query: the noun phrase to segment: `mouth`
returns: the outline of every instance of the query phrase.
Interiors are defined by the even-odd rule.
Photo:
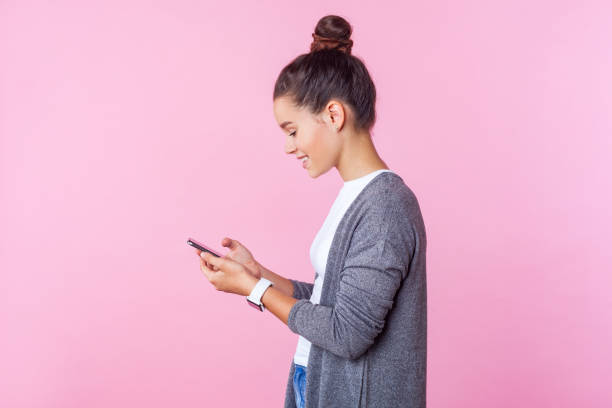
[[[297,159],[302,161],[303,168],[307,168],[310,162],[310,160],[309,156],[305,155],[303,156],[297,157]]]

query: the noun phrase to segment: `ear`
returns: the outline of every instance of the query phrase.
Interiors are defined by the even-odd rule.
[[[325,108],[324,113],[324,119],[332,129],[338,132],[342,129],[345,123],[346,117],[346,111],[342,102],[338,100],[333,99],[328,102]]]

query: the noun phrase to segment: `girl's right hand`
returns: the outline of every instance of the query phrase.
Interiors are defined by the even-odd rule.
[[[226,237],[221,241],[222,246],[229,248],[229,252],[223,256],[244,265],[249,273],[259,280],[262,277],[261,268],[258,262],[254,258],[250,251],[238,241],[227,237]]]

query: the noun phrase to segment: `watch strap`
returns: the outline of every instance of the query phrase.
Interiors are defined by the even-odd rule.
[[[249,296],[247,296],[247,301],[254,307],[258,307],[262,312],[265,308],[262,303],[261,299],[264,293],[268,288],[274,284],[269,280],[264,278],[260,278],[260,279],[252,290]]]

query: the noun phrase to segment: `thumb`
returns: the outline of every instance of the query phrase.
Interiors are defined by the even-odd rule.
[[[227,247],[232,250],[232,249],[236,249],[240,244],[237,240],[234,240],[230,238],[227,237],[226,236],[222,242],[223,247],[224,246]]]

